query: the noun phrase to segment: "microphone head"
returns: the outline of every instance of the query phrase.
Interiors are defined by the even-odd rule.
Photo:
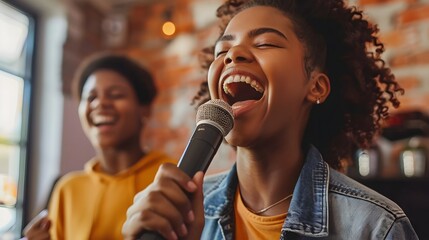
[[[222,133],[223,137],[225,137],[233,127],[234,123],[234,119],[233,115],[232,108],[229,104],[222,100],[218,99],[212,99],[198,107],[196,119],[197,126],[202,123],[206,123],[214,126],[219,129]]]

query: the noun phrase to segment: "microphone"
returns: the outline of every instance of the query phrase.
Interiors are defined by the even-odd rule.
[[[232,109],[230,105],[224,101],[219,99],[214,99],[203,104],[198,108],[196,118],[196,127],[188,144],[178,163],[178,167],[184,171],[188,176],[193,177],[198,171],[202,171],[205,173],[224,138],[230,131],[233,127],[234,123],[234,119]],[[145,232],[137,239],[142,240],[160,240],[164,239],[162,236],[155,232]]]

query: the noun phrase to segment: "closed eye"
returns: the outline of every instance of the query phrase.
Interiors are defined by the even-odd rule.
[[[219,56],[227,53],[229,51],[226,50],[224,51],[220,51],[215,54],[215,57],[219,57]]]
[[[121,99],[125,98],[126,95],[124,94],[110,94],[109,97],[111,99]]]
[[[255,46],[258,48],[270,48],[274,47],[275,48],[279,48],[279,46],[274,44],[268,43],[263,43],[261,44],[256,44]]]
[[[89,95],[84,98],[82,99],[86,99],[87,102],[91,102],[96,99],[96,95]]]

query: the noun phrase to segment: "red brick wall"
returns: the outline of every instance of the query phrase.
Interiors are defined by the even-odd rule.
[[[429,0],[361,0],[356,2],[367,12],[368,17],[378,23],[381,30],[380,36],[386,47],[386,58],[388,65],[392,67],[393,72],[396,76],[398,81],[405,90],[405,94],[401,99],[402,104],[399,110],[414,109],[421,109],[428,113],[429,109],[429,9]]]
[[[144,135],[144,142],[148,147],[163,150],[174,157],[179,158],[185,147],[195,125],[195,109],[190,104],[192,98],[198,90],[200,83],[205,79],[205,72],[199,67],[198,58],[199,50],[215,40],[219,31],[214,21],[207,26],[198,28],[192,17],[191,7],[196,4],[201,4],[202,0],[180,0],[181,5],[173,9],[171,20],[177,24],[177,34],[172,37],[165,37],[161,32],[161,25],[165,19],[164,14],[167,8],[172,6],[162,2],[149,5],[136,5],[125,14],[128,19],[126,41],[121,45],[117,45],[113,49],[127,53],[147,66],[152,70],[155,76],[159,90],[159,95],[154,106],[153,116]],[[355,3],[367,13],[367,17],[376,22],[381,29],[380,36],[386,47],[385,58],[388,65],[392,67],[393,71],[401,85],[405,88],[406,94],[401,98],[402,102],[401,109],[420,108],[429,112],[429,0],[350,0],[351,4]],[[232,162],[234,152],[228,147],[222,147],[210,169],[211,173],[227,168]],[[105,45],[103,38],[92,38],[100,43],[93,49],[104,49],[110,47]],[[204,0],[204,4],[210,3],[214,6],[222,0]],[[65,51],[64,59],[71,58],[74,51]],[[97,29],[85,31],[85,39],[87,34],[100,33]],[[215,6],[209,14],[214,17]],[[97,20],[101,16],[97,12]],[[72,20],[71,29],[74,29]],[[69,68],[68,73],[73,71]]]
[[[107,13],[102,11],[91,5],[67,1],[68,25],[68,33],[64,48],[62,76],[63,76],[63,89],[66,96],[70,94],[70,82],[77,66],[84,57],[101,50],[107,50],[126,53],[150,69],[154,75],[159,93],[154,105],[152,116],[143,135],[143,147],[161,150],[178,159],[184,150],[195,126],[195,120],[196,108],[190,104],[192,99],[199,89],[200,83],[205,79],[205,72],[199,67],[198,54],[202,48],[216,39],[218,30],[217,26],[214,22],[202,27],[198,27],[193,18],[193,6],[201,0],[179,0],[176,5],[168,4],[164,1],[148,4],[138,4],[129,9],[123,9]],[[233,154],[229,147],[222,146],[213,163],[210,172],[216,172],[225,169],[231,164]],[[112,35],[105,28],[105,18],[123,16],[126,20],[126,28],[118,34],[124,34],[123,38]],[[161,31],[161,26],[167,18],[166,14],[167,10],[171,10],[170,19],[176,24],[177,32],[173,37],[166,37]],[[222,0],[204,0],[204,4],[219,5]],[[209,11],[215,21],[215,8]],[[75,168],[79,169],[83,163],[79,163]],[[69,111],[75,113],[76,109],[64,110]],[[87,155],[82,160],[87,161]],[[65,162],[63,166],[69,166]],[[111,41],[117,39],[122,41]]]
[[[425,0],[360,0],[355,3],[365,11],[367,17],[378,24],[380,28],[380,36],[386,47],[385,58],[388,65],[392,67],[393,72],[406,91],[405,95],[401,98],[402,104],[399,110],[419,108],[429,112],[429,1]],[[191,109],[183,105],[180,105],[187,110],[186,114],[181,115],[175,112],[176,105],[170,105],[176,101],[186,104],[198,88],[199,82],[204,79],[204,73],[198,69],[196,53],[203,42],[213,41],[216,34],[217,28],[213,27],[207,30],[198,38],[193,36],[197,42],[188,61],[182,61],[180,65],[177,56],[167,56],[155,64],[161,93],[155,112],[154,121],[149,132],[149,141],[159,148],[165,149],[175,156],[179,156],[193,127],[194,115]],[[217,159],[213,168],[215,171],[230,164]],[[230,152],[217,157],[224,159],[234,155]],[[164,126],[173,126],[172,128],[168,129]]]
[[[179,159],[195,127],[196,106],[191,105],[192,98],[198,92],[200,84],[205,78],[205,72],[200,66],[198,59],[198,53],[202,48],[215,41],[218,31],[217,25],[215,23],[201,29],[195,28],[189,8],[176,9],[172,17],[173,22],[177,24],[177,34],[173,37],[167,38],[160,33],[161,25],[164,19],[155,17],[145,23],[147,28],[142,35],[150,42],[157,38],[158,47],[148,46],[142,51],[141,47],[127,50],[131,56],[139,59],[151,69],[156,77],[159,94],[153,109],[153,116],[143,137],[146,144],[152,148],[160,149]],[[234,154],[228,146],[222,146],[209,169],[211,173],[220,171],[229,167],[233,160]],[[141,26],[137,21],[143,21],[136,12],[143,11],[137,7],[130,14],[135,14],[135,24]],[[143,7],[150,12],[162,11],[164,6],[161,4],[152,6],[153,10],[148,10],[147,6]],[[141,39],[140,45],[144,44]],[[214,8],[212,14],[214,15]]]

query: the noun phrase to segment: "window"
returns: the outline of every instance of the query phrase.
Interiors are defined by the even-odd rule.
[[[22,226],[24,190],[28,141],[28,125],[31,85],[32,65],[31,67],[34,43],[34,20],[29,14],[5,2],[0,0],[0,239],[9,237],[13,239],[19,238]]]

